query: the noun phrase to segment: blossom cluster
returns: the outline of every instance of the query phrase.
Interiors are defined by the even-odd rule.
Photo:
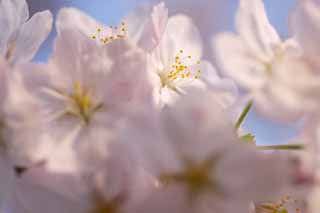
[[[316,213],[320,210],[319,163],[320,125],[320,42],[320,4],[313,0],[300,0],[290,15],[290,37],[283,40],[269,22],[262,0],[240,0],[235,19],[235,32],[226,32],[213,36],[211,45],[203,43],[199,31],[188,14],[169,15],[168,9],[164,3],[141,6],[129,14],[117,26],[106,26],[76,8],[62,8],[54,21],[50,11],[39,12],[30,17],[26,0],[0,0],[0,125],[0,212],[25,213],[165,213]],[[262,115],[278,121],[302,123],[300,133],[290,144],[259,146],[253,134],[245,132],[241,126],[252,105]],[[57,33],[53,45],[53,50],[46,63],[37,63],[32,60],[54,27]],[[215,58],[211,60],[203,60],[203,48],[206,44],[212,47]]]

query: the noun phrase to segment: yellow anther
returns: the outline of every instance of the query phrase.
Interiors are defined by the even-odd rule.
[[[111,32],[108,32],[107,35],[102,36],[103,34],[103,30],[102,28],[98,28],[97,30],[97,34],[92,36],[93,41],[94,40],[99,39],[97,40],[103,44],[106,44],[114,40],[121,39],[125,39],[126,37],[126,33],[127,33],[125,25],[124,21],[123,23],[122,21],[121,26],[109,26],[111,30]]]
[[[82,90],[81,85],[79,81],[76,81],[74,84],[74,89],[73,87],[74,91],[74,96],[80,96],[82,92]]]
[[[85,94],[81,101],[81,103],[84,109],[87,110],[92,106],[91,101],[91,100],[90,96],[86,94],[86,96]]]
[[[175,85],[179,80],[188,80],[199,79],[200,77],[201,69],[197,70],[193,69],[200,61],[193,61],[191,55],[184,55],[184,50],[180,49],[175,57],[173,58],[174,60],[173,64],[171,65],[169,70],[164,70],[164,74],[159,74],[162,83],[162,87],[166,87],[170,89],[176,90],[177,89]]]

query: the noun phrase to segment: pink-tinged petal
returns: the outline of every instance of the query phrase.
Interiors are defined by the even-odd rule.
[[[262,90],[253,92],[253,94],[258,111],[268,116],[273,119],[280,119],[283,121],[292,121],[300,118],[306,112],[317,108],[317,104],[316,101],[320,94],[318,91],[320,88],[319,77],[315,76],[313,72],[303,61],[296,57],[284,57],[282,61],[274,65],[274,72],[270,77],[270,81]],[[298,76],[295,78],[288,78],[288,76]]]
[[[214,94],[216,95],[217,99],[217,100],[221,105],[225,107],[229,107],[234,104],[237,98],[238,94],[238,89],[236,85],[233,81],[232,79],[224,78],[220,77],[211,63],[207,61],[202,61],[201,64],[201,69],[202,71],[200,77],[201,80],[206,83],[207,88]]]
[[[40,12],[35,14],[32,18],[22,25],[18,33],[17,38],[14,44],[12,54],[9,60],[14,63],[26,62],[31,60],[34,57],[41,45],[47,38],[52,28],[52,24],[53,20],[51,12],[47,11],[43,11],[45,12]]]
[[[268,54],[272,54],[271,46],[280,42],[280,38],[276,31],[271,25],[268,20],[266,12],[262,0],[241,0],[240,3],[236,18],[236,26],[237,30],[243,40],[248,43],[249,47],[256,52],[261,52]]]
[[[259,199],[268,199],[281,194],[283,188],[289,180],[289,166],[285,157],[276,154],[262,153],[248,147],[234,146],[231,152],[222,159],[217,170],[217,173],[227,193],[233,191],[232,195],[244,200],[252,198]]]
[[[127,15],[124,19],[124,20],[127,24],[127,29],[129,38],[135,43],[137,44],[138,42],[141,38],[141,36],[145,29],[146,23],[147,25],[149,18],[150,20],[150,15],[152,12],[152,5],[150,4],[142,4],[142,5],[138,7],[132,12]]]
[[[84,199],[81,199],[81,193],[78,193],[80,188],[82,188],[81,182],[77,182],[69,177],[59,173],[55,174],[46,173],[43,169],[42,171],[32,171],[21,178],[17,182],[15,190],[14,201],[13,205],[18,206],[19,209],[23,209],[25,212],[30,212],[39,213],[43,212],[54,213],[59,212],[63,213],[78,212],[85,212],[88,208],[87,204]]]
[[[150,212],[157,213],[169,212],[180,213],[189,213],[194,212],[190,208],[190,206],[186,205],[186,200],[185,191],[182,189],[178,187],[172,188],[174,187],[169,187],[171,188],[165,189],[156,190],[149,195],[146,199],[130,211],[130,212],[137,213],[146,213]]]
[[[166,35],[167,33],[168,40],[171,40],[171,45],[173,45],[174,51],[172,54],[176,54],[181,50],[183,50],[185,55],[190,55],[194,58],[199,59],[201,59],[202,53],[202,40],[199,32],[197,28],[193,22],[191,18],[185,15],[177,15],[169,18],[166,30]],[[174,57],[173,59],[170,60],[174,60]]]
[[[164,109],[162,116],[164,124],[164,128],[168,137],[176,148],[176,150],[184,156],[195,156],[193,157],[202,159],[210,153],[214,153],[229,144],[234,144],[237,140],[233,126],[225,110],[219,105],[214,96],[210,91],[195,90],[188,93],[188,96],[183,97],[172,106]],[[212,110],[213,105],[215,110]]]
[[[1,173],[0,178],[0,185],[1,189],[0,196],[0,209],[7,205],[6,203],[10,197],[13,191],[14,185],[15,176],[13,168],[13,166],[7,157],[4,156],[3,150],[1,150],[0,163],[0,169]]]
[[[216,36],[213,41],[213,46],[215,50],[217,59],[219,66],[222,70],[225,73],[239,84],[239,86],[249,89],[258,89],[262,87],[266,82],[267,74],[263,65],[256,56],[251,53],[249,47],[245,44],[241,38],[233,34],[229,33],[223,33]]]
[[[144,29],[141,35],[139,40],[138,45],[148,51],[152,51],[155,47],[159,45],[163,37],[164,32],[165,32],[168,20],[168,10],[165,6],[164,3],[160,3],[154,7],[150,17],[146,24],[145,23]]]
[[[51,57],[51,62],[54,67],[50,74],[54,83],[57,88],[62,89],[64,88],[68,90],[72,87],[73,83],[77,81],[82,84],[86,81],[91,81],[98,80],[90,73],[97,73],[99,69],[103,68],[102,64],[108,60],[97,60],[101,51],[98,50],[96,43],[84,34],[76,30],[70,29],[65,30],[61,31],[55,42],[54,47],[54,51],[52,59]]]
[[[90,38],[97,32],[97,29],[101,29],[105,26],[104,25],[95,20],[83,12],[75,8],[64,8],[59,11],[59,14],[57,15],[56,28],[59,35],[62,31],[67,30],[77,30],[84,34]]]
[[[290,17],[290,25],[293,35],[304,50],[304,54],[311,60],[318,60],[319,55],[320,51],[319,45],[315,42],[319,39],[320,31],[320,7],[313,1],[305,0],[307,1],[300,1],[296,8],[293,12]]]
[[[111,43],[105,47],[104,52],[105,50],[106,58],[107,60],[112,61],[112,64],[107,71],[109,72],[108,79],[109,83],[105,84],[101,83],[101,86],[107,91],[104,95],[104,100],[107,100],[113,109],[119,110],[132,107],[133,103],[140,103],[145,101],[149,99],[148,96],[151,96],[151,89],[149,85],[148,74],[146,68],[147,65],[145,53],[141,50],[135,47],[135,45],[126,40],[120,41],[120,40]]]
[[[9,40],[15,40],[16,35],[19,28],[29,17],[29,14],[27,2],[24,0],[2,0],[0,3],[0,25],[1,29],[5,29],[0,35],[0,53],[4,54],[7,50],[7,46],[8,42],[12,42]]]

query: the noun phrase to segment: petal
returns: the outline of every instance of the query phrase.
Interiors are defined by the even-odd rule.
[[[288,162],[286,159],[279,155],[259,152],[249,147],[234,146],[232,151],[226,153],[220,163],[216,172],[226,191],[236,198],[245,200],[258,199],[268,199],[281,193],[281,189],[286,185],[288,174],[289,176]]]
[[[194,158],[205,158],[211,153],[221,149],[231,143],[237,142],[234,129],[225,111],[217,102],[214,96],[208,91],[207,92],[200,90],[193,90],[188,93],[188,95],[181,98],[172,106],[164,108],[162,116],[164,123],[164,127],[169,138],[174,143],[173,145],[177,148],[176,152],[184,154],[181,156],[191,156]]]
[[[211,63],[206,61],[202,61],[201,66],[202,64],[202,73],[200,78],[205,82],[207,87],[210,91],[216,97],[216,101],[222,106],[225,108],[228,108],[234,105],[238,96],[238,89],[236,85],[233,81],[233,80],[225,78],[220,78],[217,73],[215,69]]]
[[[7,48],[7,44],[13,35],[24,22],[29,18],[29,14],[27,2],[24,0],[2,0],[0,3],[0,28],[3,29],[7,29],[1,33],[0,36],[0,53],[4,54]]]
[[[280,42],[280,38],[275,30],[270,24],[268,20],[264,6],[262,0],[241,0],[239,8],[236,17],[236,26],[237,30],[240,35],[254,51],[262,51],[267,54],[272,54],[272,45]]]
[[[56,27],[58,34],[65,30],[77,30],[91,38],[97,31],[97,29],[102,28],[103,28],[104,25],[98,22],[83,12],[75,8],[64,8],[59,11],[59,12],[57,16]]]
[[[15,205],[19,206],[27,212],[41,213],[42,212],[54,213],[59,212],[63,213],[78,212],[85,212],[86,207],[85,202],[78,202],[65,196],[59,192],[51,189],[57,189],[53,187],[56,183],[58,189],[64,186],[72,190],[74,188],[70,187],[71,182],[66,186],[67,182],[63,182],[63,176],[59,178],[59,174],[56,174],[57,178],[53,175],[43,174],[39,176],[35,175],[28,175],[20,179],[17,184],[15,194]],[[54,182],[47,182],[50,184],[48,186],[44,185],[46,180],[48,180],[48,178],[54,180]],[[38,178],[44,178],[45,182]],[[71,184],[72,186],[75,184]]]
[[[147,50],[150,51],[160,44],[160,43],[164,33],[165,32],[168,20],[168,10],[165,6],[163,2],[154,7],[150,17],[145,26],[138,43],[140,47],[142,47]]]
[[[242,87],[249,89],[253,89],[262,87],[266,80],[267,74],[263,66],[256,57],[252,55],[250,50],[247,45],[243,42],[241,38],[233,34],[229,33],[223,33],[216,36],[213,41],[213,47],[215,51],[218,63],[223,72],[225,73],[234,80]]]
[[[101,82],[101,87],[108,93],[104,93],[104,99],[108,103],[115,107],[116,111],[124,107],[132,107],[132,103],[136,103],[144,100],[144,94],[146,95],[151,94],[151,90],[147,91],[142,91],[145,89],[150,89],[149,84],[148,74],[146,68],[147,65],[145,52],[135,47],[135,45],[131,43],[126,40],[120,40],[111,43],[105,47],[105,60],[108,60],[112,62],[112,65],[107,70],[111,72],[108,76],[108,84]]]
[[[152,6],[149,4],[143,4],[137,8],[132,12],[127,15],[124,19],[124,20],[127,24],[127,28],[128,34],[130,38],[134,43],[138,43],[138,42],[141,38],[141,36],[145,29],[145,27],[147,23],[150,18],[150,14],[152,13]]]
[[[16,38],[14,49],[10,61],[14,63],[22,62],[26,62],[32,59],[37,52],[42,43],[46,40],[52,28],[52,24],[53,20],[51,12],[47,11],[43,11],[35,14],[32,18],[23,25],[19,31],[17,39]]]
[[[320,49],[316,41],[319,39],[320,33],[320,10],[319,6],[312,1],[300,1],[298,5],[290,17],[290,26],[294,36],[302,47],[307,57],[314,58],[314,60],[317,60],[320,53]]]
[[[84,82],[99,80],[95,78],[91,74],[101,68],[103,63],[107,62],[104,60],[100,60],[98,47],[95,42],[88,37],[84,34],[76,30],[67,29],[60,32],[54,43],[54,52],[51,61],[54,68],[52,73],[50,73],[53,81],[57,88],[61,89],[65,89],[68,91],[75,81],[79,81],[82,86]],[[106,69],[108,68],[105,66],[103,67]]]
[[[177,15],[170,18],[167,25],[166,31],[167,37],[168,35],[168,40],[171,40],[171,44],[173,45],[175,52],[172,54],[176,54],[181,50],[182,50],[188,55],[192,55],[192,57],[196,58],[201,59],[202,53],[202,40],[199,32],[197,28],[194,24],[192,20],[192,19],[187,16],[183,15]],[[165,44],[164,47],[166,47]]]
[[[0,209],[4,206],[6,201],[13,191],[14,181],[15,175],[14,177],[13,167],[7,158],[3,156],[2,157],[3,153],[0,154],[2,154],[0,157],[0,169],[1,173],[0,178],[0,185],[1,189],[0,198]]]

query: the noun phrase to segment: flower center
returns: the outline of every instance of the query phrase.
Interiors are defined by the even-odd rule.
[[[181,172],[175,173],[167,173],[160,175],[160,180],[164,185],[168,186],[175,183],[178,184],[183,184],[187,189],[189,193],[190,198],[194,198],[194,197],[199,195],[204,192],[211,192],[222,195],[222,191],[217,179],[212,175],[212,171],[214,170],[217,165],[218,161],[220,157],[218,156],[213,156],[199,163],[195,163],[195,162],[189,159],[184,159],[184,167]]]
[[[89,90],[86,89],[82,87],[80,83],[78,81],[74,83],[72,93],[68,96],[71,100],[71,107],[67,110],[69,114],[71,114],[79,117],[86,123],[84,124],[89,124],[91,116],[97,111],[103,107],[103,103],[100,103],[96,104],[92,101],[92,97]]]
[[[273,54],[268,60],[260,60],[264,67],[265,72],[269,75],[271,75],[273,72],[276,64],[282,61],[284,56],[284,50],[282,46],[277,46],[279,47],[275,47]]]
[[[186,81],[190,81],[194,80],[199,79],[201,73],[200,64],[201,64],[200,60],[194,61],[191,55],[185,55],[183,50],[180,50],[176,56],[175,57],[174,62],[167,71],[159,71],[158,74],[160,78],[161,84],[161,85],[164,89],[166,87],[174,91],[178,92],[178,90],[177,85],[176,87],[177,82]]]
[[[8,60],[10,60],[12,56],[16,46],[15,42],[11,41],[12,42],[9,42],[7,46],[7,50],[5,55],[5,59]]]
[[[122,194],[119,195],[108,201],[99,193],[94,193],[93,199],[94,207],[91,209],[90,213],[116,213],[120,212],[120,207],[123,203],[125,200],[125,196]]]
[[[257,208],[263,210],[267,210],[271,212],[269,213],[288,213],[288,206],[291,204],[296,205],[298,204],[298,200],[294,199],[293,200],[290,196],[286,195],[287,196],[283,196],[279,201],[275,202],[270,202],[257,205]],[[298,207],[295,208],[295,213],[301,213],[301,209]]]
[[[127,32],[126,23],[122,21],[121,26],[111,26],[108,28],[104,30],[102,28],[98,28],[96,34],[92,35],[91,39],[96,40],[103,44],[107,44],[112,42],[113,41],[121,39],[125,39],[127,36]]]

